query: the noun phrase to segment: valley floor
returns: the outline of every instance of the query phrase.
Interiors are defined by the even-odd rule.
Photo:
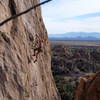
[[[81,46],[87,47],[85,46],[94,47],[99,47],[100,45],[100,41],[51,41],[52,45],[61,45],[72,46],[76,47],[74,46],[78,47],[77,46],[83,47]]]
[[[57,86],[61,96],[62,100],[73,100],[74,98],[74,92],[76,88],[78,81],[80,77],[85,76],[91,74],[100,70],[100,42],[91,42],[83,41],[85,42],[73,41],[53,41],[51,42],[52,52],[52,70],[55,80]]]

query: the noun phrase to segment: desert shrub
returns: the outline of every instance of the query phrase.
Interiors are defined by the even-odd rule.
[[[52,70],[55,80],[57,87],[61,96],[62,100],[73,100],[74,87],[76,87],[76,82],[81,75],[84,74],[91,73],[96,71],[100,71],[100,46],[98,49],[94,49],[94,47],[70,47],[68,48],[67,46],[57,45],[59,46],[55,45],[57,46],[52,47]],[[68,78],[69,76],[71,79],[72,80],[68,79]],[[68,77],[67,78],[66,80],[64,77]]]
[[[74,90],[73,86],[70,82],[66,82],[63,77],[62,77],[58,75],[56,76],[55,77],[55,81],[58,89],[60,93],[61,97],[62,100],[72,100],[73,96],[73,92]]]

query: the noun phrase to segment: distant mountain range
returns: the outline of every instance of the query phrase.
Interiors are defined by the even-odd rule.
[[[94,32],[89,33],[85,32],[66,32],[68,33],[60,34],[49,34],[49,39],[52,40],[73,40],[86,41],[96,41],[100,40],[100,33]]]

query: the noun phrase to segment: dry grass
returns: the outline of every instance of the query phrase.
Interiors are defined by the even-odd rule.
[[[75,46],[100,46],[100,41],[51,41],[52,44],[57,45],[61,45],[64,44],[62,45]]]

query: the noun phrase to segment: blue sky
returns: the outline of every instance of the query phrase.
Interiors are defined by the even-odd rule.
[[[49,3],[42,6],[42,13],[44,21],[45,24],[49,34],[59,34],[63,33],[61,34],[68,32],[100,32],[100,0],[54,0]],[[45,0],[40,0],[43,1]]]

